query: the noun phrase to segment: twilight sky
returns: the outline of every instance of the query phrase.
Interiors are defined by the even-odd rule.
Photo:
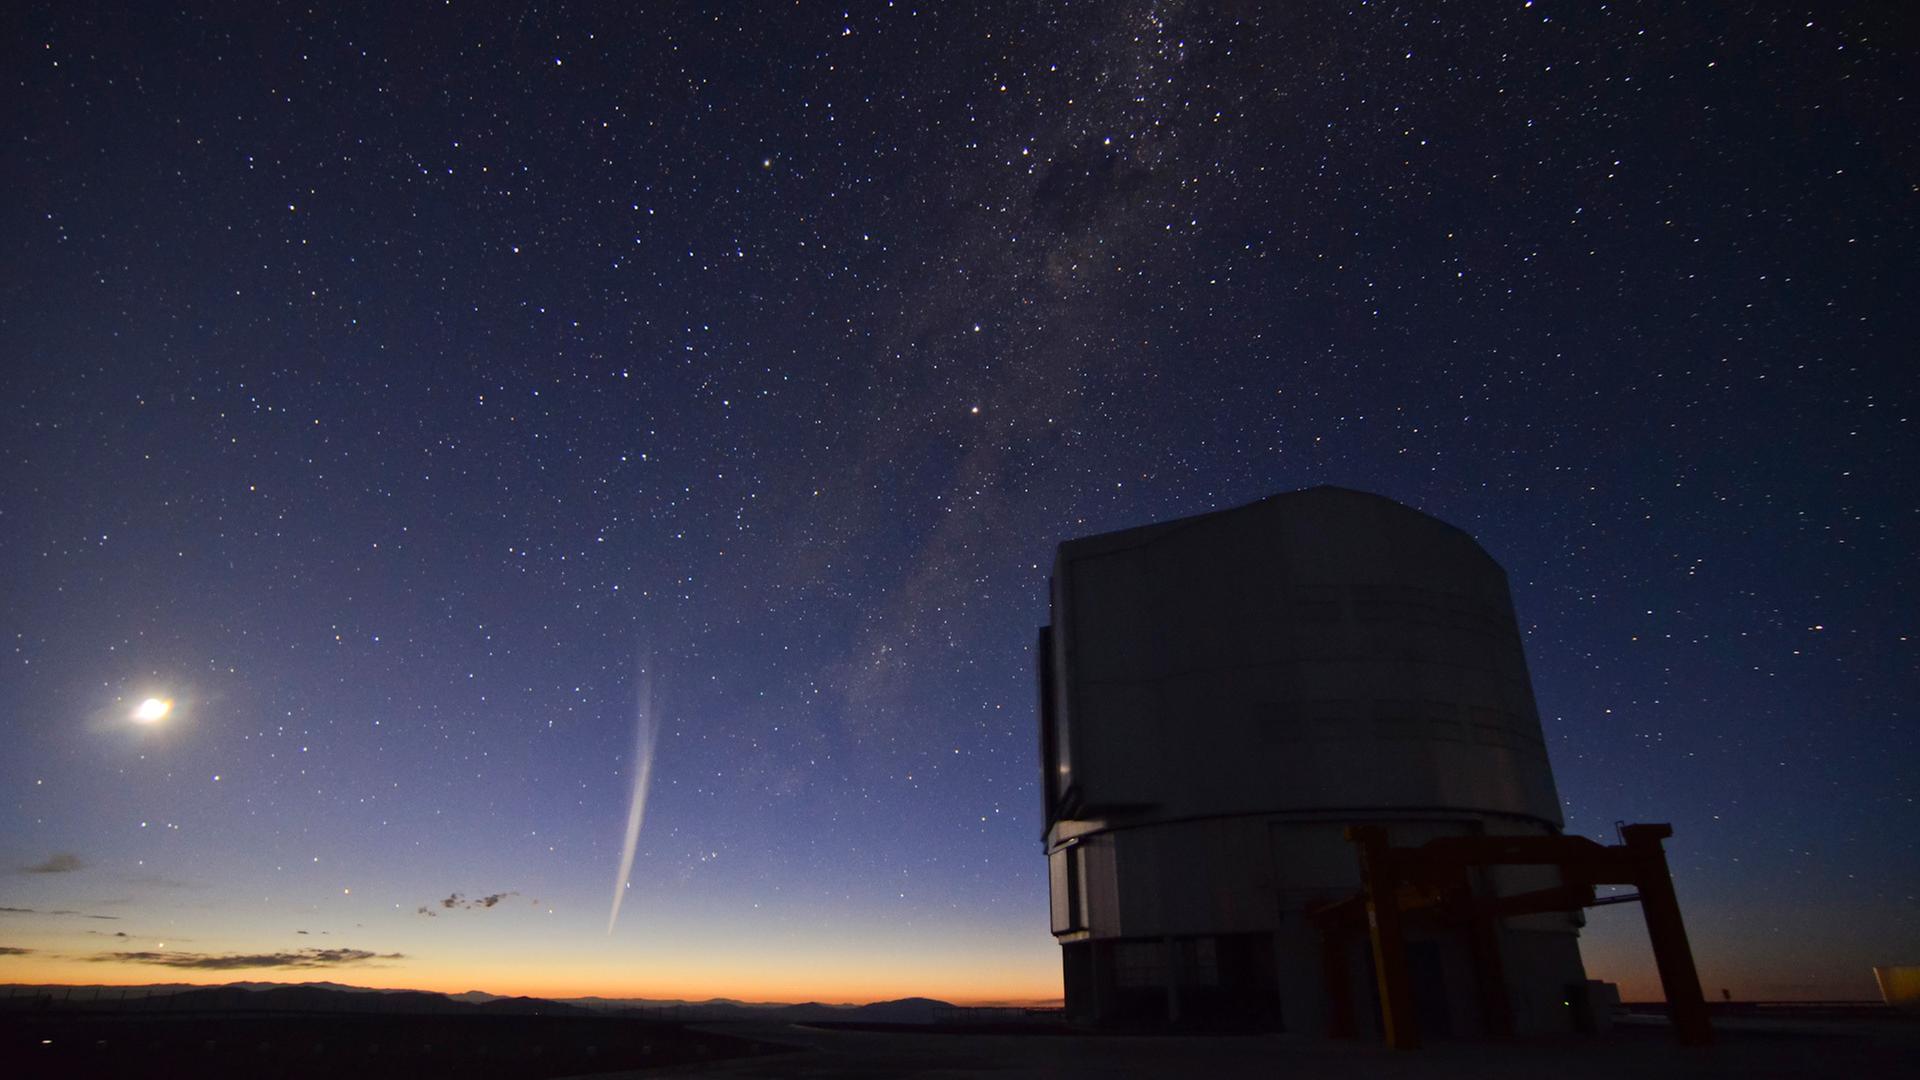
[[[1916,50],[1890,5],[1117,3],[767,5],[729,15],[617,5],[399,3],[332,17],[297,6],[24,5],[5,15],[0,302],[0,982],[302,979],[493,992],[859,1000],[919,993],[961,1000],[1058,996],[1059,955],[1047,929],[1031,646],[1056,542],[1328,482],[1385,493],[1471,531],[1509,570],[1570,831],[1610,840],[1615,819],[1673,821],[1672,862],[1708,995],[1873,997],[1869,965],[1920,957],[1916,578]],[[1636,908],[1597,910],[1583,944],[1591,974],[1657,993]],[[651,791],[618,927],[606,934],[648,685],[655,733]],[[175,703],[157,724],[129,718],[147,696]]]

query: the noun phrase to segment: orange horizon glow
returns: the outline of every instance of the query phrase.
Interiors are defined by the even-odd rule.
[[[8,957],[13,963],[0,964],[0,981],[17,986],[104,986],[126,988],[149,986],[226,986],[235,982],[332,982],[376,990],[409,990],[454,995],[476,990],[505,997],[605,997],[698,1002],[719,999],[749,1003],[818,1003],[853,1005],[923,996],[958,1005],[1013,1005],[1017,1007],[1059,1007],[1063,989],[1053,980],[991,984],[969,980],[905,980],[901,978],[768,978],[754,982],[687,976],[609,980],[596,972],[505,972],[495,979],[477,970],[438,970],[415,967],[341,967],[186,970],[46,957]],[[1794,986],[1778,983],[1778,972],[1703,972],[1700,983],[1710,1002],[1719,999],[1722,983],[1739,989],[1734,1000],[1849,1001],[1862,998],[1862,992],[1850,986]],[[1615,970],[1603,956],[1588,962],[1588,977],[1618,984],[1622,1001],[1666,1001],[1656,972],[1630,967]]]
[[[229,919],[211,936],[198,926],[173,924],[167,933],[112,938],[148,951],[138,954],[105,952],[99,932],[48,919],[10,922],[9,953],[0,954],[0,983],[132,987],[159,985],[216,986],[242,981],[281,983],[332,982],[374,989],[537,997],[857,1004],[919,996],[965,1005],[1057,1003],[1064,997],[1059,952],[1051,941],[1009,941],[985,933],[952,940],[925,939],[900,930],[859,934],[838,927],[811,933],[750,935],[714,930],[637,933],[615,943],[572,937],[531,910],[514,917],[504,910],[494,915],[510,933],[482,932],[479,923],[451,921],[426,925],[401,916],[354,931],[355,961],[303,963],[312,948],[297,948],[281,933],[257,933]],[[1754,950],[1710,923],[1690,936],[1702,988],[1708,1000],[1779,1001],[1871,1000],[1879,997],[1869,967],[1808,951]],[[1587,977],[1615,983],[1625,1001],[1654,1002],[1664,998],[1641,920],[1635,913],[1604,908],[1590,917],[1579,942]],[[249,967],[193,966],[199,956],[210,962],[257,959],[269,962]]]
[[[516,972],[495,979],[477,971],[443,971],[412,966],[265,967],[206,970],[67,959],[20,957],[0,967],[0,981],[18,985],[136,987],[159,985],[221,986],[236,982],[310,983],[329,982],[381,990],[413,990],[454,995],[476,990],[504,997],[644,999],[698,1002],[720,999],[748,1002],[858,1004],[912,997],[924,997],[966,1006],[1058,1004],[1063,998],[1058,982],[986,984],[946,980],[944,987],[927,982],[853,977],[844,982],[799,976],[754,982],[714,979],[660,977],[610,981],[602,975]]]
[[[822,979],[818,972],[751,979],[689,973],[610,979],[606,972],[516,971],[490,975],[480,966],[352,966],[296,968],[270,966],[212,971],[49,957],[9,957],[0,966],[0,980],[13,985],[139,987],[159,985],[220,986],[236,982],[308,983],[329,982],[380,990],[412,990],[453,995],[476,990],[504,997],[642,999],[699,1003],[719,999],[753,1003],[817,1003],[857,1005],[910,997],[925,997],[963,1006],[1059,1006],[1063,990],[1057,980],[1043,977],[1023,982],[915,978],[902,972],[882,978],[848,973],[841,979]],[[1736,1000],[1861,1000],[1861,992],[1846,986],[1776,984],[1761,973],[1701,971],[1702,986],[1710,1000],[1718,1000],[1722,982],[1741,988]],[[1602,955],[1587,960],[1588,977],[1618,984],[1623,1002],[1656,1002],[1664,1000],[1656,972],[1633,965],[1614,967],[1620,958]]]

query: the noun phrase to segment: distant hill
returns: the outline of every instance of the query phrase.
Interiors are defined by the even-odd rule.
[[[130,999],[148,996],[170,995],[197,990],[224,988],[258,991],[286,988],[310,988],[335,991],[343,993],[388,995],[432,992],[402,989],[362,987],[325,981],[291,983],[272,981],[237,981],[221,984],[189,983],[158,983],[133,985],[77,984],[0,984],[0,992],[28,993],[36,990],[44,992],[71,993],[75,1000],[97,994],[104,998],[123,994]],[[500,996],[475,991],[460,995],[443,995],[465,1000],[472,994],[475,1000],[492,1000]]]
[[[936,1012],[954,1007],[951,1003],[922,997],[911,997],[897,1000],[872,1003],[860,1006],[853,1010],[856,1018],[866,1022],[889,1023],[930,1024],[936,1022]]]
[[[23,1006],[36,999],[75,1009],[113,1011],[152,1009],[171,1013],[218,1012],[433,1014],[590,1016],[591,1009],[537,998],[484,995],[484,1000],[458,999],[444,994],[405,990],[381,991],[323,983],[293,985],[265,983],[236,983],[217,986],[161,985],[142,987],[81,987],[9,986],[0,1004]]]
[[[374,989],[322,981],[305,983],[240,982],[211,986],[191,984],[154,984],[136,987],[0,985],[0,994],[18,1007],[38,999],[77,1009],[227,1012],[433,1014],[582,1016],[624,1013],[677,1022],[770,1021],[797,1023],[827,1021],[921,1025],[935,1023],[938,1010],[953,1008],[948,1002],[919,997],[860,1004],[746,1002],[733,999],[703,1000],[584,997],[558,1000],[503,996],[475,990],[454,994],[398,989]]]
[[[949,1003],[926,998],[915,997],[856,1006],[823,1004],[815,1002],[771,1008],[769,1018],[801,1023],[815,1021],[844,1021],[868,1023],[933,1024],[937,1010],[952,1008]]]
[[[616,1003],[603,999],[567,999],[569,1004],[581,1004],[600,1009],[631,1009],[648,1016],[684,1022],[770,1021],[790,1023],[807,1023],[829,1021],[882,1024],[930,1024],[936,1022],[936,1012],[953,1007],[946,1002],[925,998],[909,998],[861,1005],[808,1002],[793,1004],[771,1003],[749,1003],[720,999],[701,1002],[664,1002],[641,999],[624,999]]]
[[[268,981],[243,981],[224,984],[222,986],[253,990],[264,990],[291,987],[315,988],[342,992],[361,993],[383,993],[404,992],[361,987],[327,981],[311,981],[299,983],[287,983]]]

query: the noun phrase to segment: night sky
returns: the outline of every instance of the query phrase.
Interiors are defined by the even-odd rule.
[[[1059,953],[1048,932],[1032,646],[1057,542],[1327,482],[1386,494],[1473,532],[1509,571],[1570,832],[1612,841],[1614,821],[1673,821],[1672,864],[1709,997],[1874,997],[1869,965],[1920,957],[1916,579],[1916,48],[1896,5],[1507,4],[773,4],[728,15],[611,5],[397,3],[337,16],[299,6],[13,5],[4,17],[0,435],[0,983],[297,980],[521,993],[860,1000],[917,993],[964,1001],[1057,998]],[[1636,907],[1597,909],[1583,943],[1591,975],[1658,994]],[[650,793],[618,924],[607,932],[643,729],[653,730]],[[149,696],[174,706],[154,724],[131,718]]]

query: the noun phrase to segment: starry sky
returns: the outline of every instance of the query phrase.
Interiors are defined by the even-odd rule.
[[[298,5],[16,4],[4,15],[0,435],[0,981],[143,982],[268,978],[520,993],[864,1000],[914,993],[971,1001],[1057,998],[1060,960],[1047,926],[1032,645],[1057,542],[1326,482],[1383,493],[1469,530],[1508,568],[1570,831],[1611,840],[1614,821],[1673,821],[1672,864],[1709,996],[1872,998],[1870,966],[1920,957],[1915,560],[1916,49],[1891,5],[1667,3],[858,3],[827,5],[390,4],[326,14]],[[1597,909],[1583,944],[1591,974],[1657,995],[1637,908]],[[644,726],[652,731],[648,796],[618,925],[606,931]],[[129,719],[148,696],[174,703],[160,723]]]

